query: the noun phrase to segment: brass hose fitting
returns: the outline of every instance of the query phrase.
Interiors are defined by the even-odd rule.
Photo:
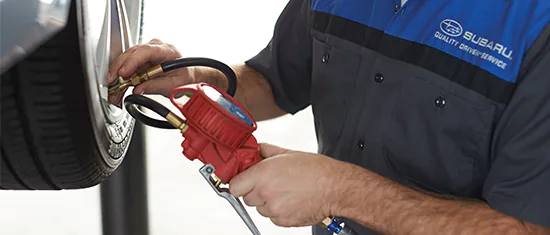
[[[169,112],[165,117],[166,120],[171,124],[178,129],[180,129],[183,134],[189,127],[187,124],[186,120],[179,117],[175,114],[171,112]]]
[[[144,72],[139,73],[135,73],[131,75],[129,79],[126,79],[119,77],[116,84],[110,85],[109,86],[109,94],[112,95],[124,92],[128,87],[132,86],[136,86],[149,80],[159,76],[163,74],[164,72],[161,66],[162,65],[158,65],[148,69]]]

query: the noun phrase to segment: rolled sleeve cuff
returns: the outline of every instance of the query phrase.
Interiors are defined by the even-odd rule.
[[[297,104],[290,99],[288,93],[284,88],[280,79],[277,72],[272,71],[268,64],[268,61],[262,58],[261,54],[246,61],[245,60],[245,64],[249,66],[265,76],[270,85],[275,102],[279,107],[279,108],[288,113],[293,115],[305,108],[310,104]]]
[[[487,202],[493,209],[501,212],[507,215],[523,221],[547,227],[550,227],[550,198],[543,199],[543,198],[531,200],[529,202],[498,193],[490,193],[486,198]],[[539,200],[543,200],[545,202],[540,202]]]

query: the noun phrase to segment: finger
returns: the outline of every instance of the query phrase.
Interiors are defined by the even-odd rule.
[[[256,186],[260,178],[260,177],[256,175],[256,170],[252,168],[250,168],[235,176],[230,182],[229,187],[230,193],[234,196],[238,198],[239,197],[247,195],[254,192],[252,192]]]
[[[121,94],[111,95],[108,97],[108,102],[111,104],[117,105],[120,104],[123,98],[124,94],[123,93],[119,93]]]
[[[112,95],[108,97],[108,102],[113,105],[117,106],[118,108],[122,109],[123,104],[122,103],[124,96],[124,94],[119,94],[115,95]]]
[[[264,206],[260,206],[256,207],[256,209],[260,215],[264,216],[262,217],[270,218],[274,216],[274,215],[269,209],[266,205],[262,205]]]
[[[160,77],[153,80],[148,81],[135,87],[132,94],[159,94],[168,97],[173,89],[177,87],[185,84],[185,79],[181,77]]]
[[[265,205],[266,202],[260,198],[257,194],[253,193],[250,193],[243,197],[243,201],[244,201],[246,205],[253,207],[256,207]]]
[[[108,83],[110,84],[119,76],[119,71],[122,66],[126,61],[139,47],[139,45],[130,48],[121,54],[122,55],[117,56],[109,68],[109,74]]]
[[[260,155],[264,158],[268,158],[279,155],[284,154],[290,152],[290,150],[286,149],[273,145],[265,143],[260,143],[259,145],[261,150]]]
[[[132,54],[130,58],[125,61],[122,65],[119,71],[119,75],[124,77],[129,76],[137,70],[140,66],[144,64],[149,63],[156,65],[168,60],[172,60],[178,57],[178,53],[175,52],[171,46],[163,45],[150,44],[146,44],[141,46]]]
[[[269,220],[273,221],[271,222],[277,226],[282,227],[291,227],[291,223],[290,222],[287,218],[282,218],[278,217],[276,218],[272,218]]]
[[[109,83],[113,82],[118,76],[129,76],[132,74],[127,74],[126,71],[122,74],[119,74],[119,73],[121,69],[128,59],[132,57],[133,53],[139,49],[141,47],[143,47],[143,45],[137,45],[135,46],[130,48],[116,58],[113,62],[109,70]],[[164,45],[162,41],[158,39],[153,39],[147,44],[153,45],[160,46]],[[179,53],[176,48],[169,44],[165,46],[173,50],[173,52]],[[150,62],[143,66],[148,68],[154,65]],[[130,73],[132,73],[131,70]]]
[[[144,72],[148,69],[154,66],[152,63],[148,62],[144,64],[138,67],[139,68],[135,71],[138,72]]]

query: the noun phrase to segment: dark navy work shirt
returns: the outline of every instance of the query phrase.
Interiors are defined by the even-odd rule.
[[[272,86],[276,102],[284,110],[292,114],[312,105],[320,153],[361,166],[407,186],[436,193],[483,200],[496,210],[531,223],[550,227],[550,0],[408,0],[402,7],[399,0],[290,0],[277,22],[270,45],[246,63],[265,75]],[[346,221],[361,234],[375,233],[350,221]],[[330,234],[320,227],[313,227],[314,234]]]

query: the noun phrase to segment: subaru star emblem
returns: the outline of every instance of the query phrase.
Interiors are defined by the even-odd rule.
[[[440,25],[441,30],[446,34],[453,37],[457,37],[463,34],[463,29],[461,25],[457,21],[449,19],[445,19],[447,20],[442,21]]]

